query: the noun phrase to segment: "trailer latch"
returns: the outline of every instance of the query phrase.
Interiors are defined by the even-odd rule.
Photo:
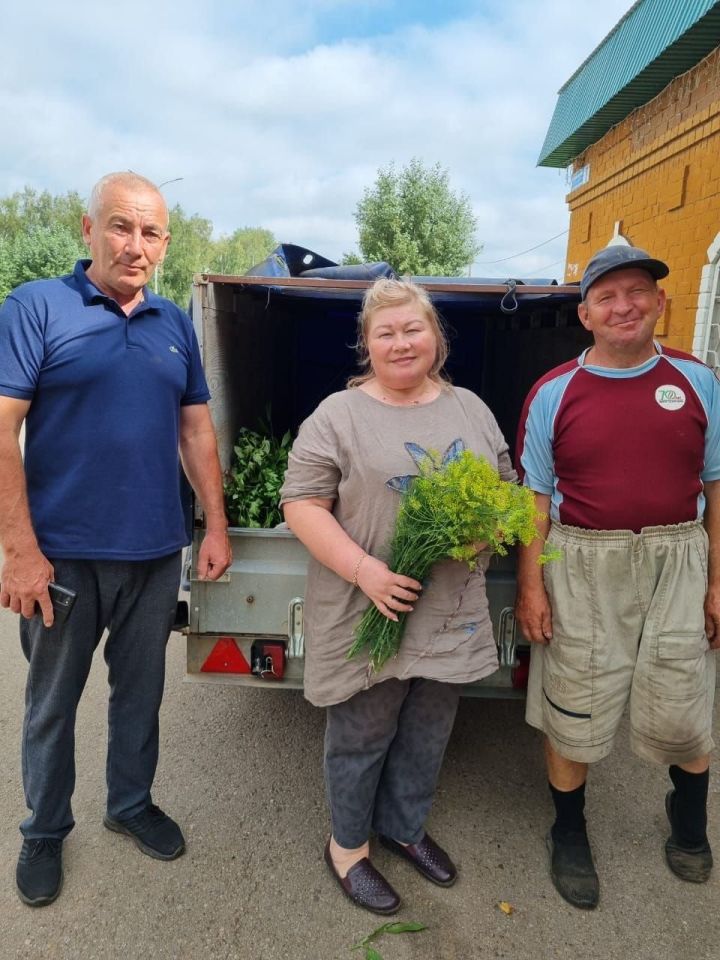
[[[304,657],[304,601],[302,597],[296,597],[290,600],[288,608],[288,658],[299,658]]]
[[[498,648],[499,662],[501,667],[513,667],[517,665],[516,652],[516,622],[513,607],[506,607],[501,610],[499,620],[497,644]]]

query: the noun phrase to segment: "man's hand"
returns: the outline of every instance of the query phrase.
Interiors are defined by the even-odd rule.
[[[708,588],[704,604],[705,622],[705,627],[710,649],[720,649],[720,480],[707,481],[704,486],[704,493],[706,502],[703,521],[708,538],[709,549],[708,556]]]
[[[16,557],[10,556],[5,559],[0,576],[0,605],[28,618],[34,617],[36,602],[40,606],[45,627],[51,627],[54,621],[52,605],[48,592],[48,583],[54,579],[54,568],[38,548]]]
[[[551,506],[550,495],[536,492],[535,497],[537,538],[527,546],[518,545],[517,589],[515,609],[516,620],[527,640],[535,643],[548,644],[552,638],[552,611],[544,583],[543,569],[539,562],[550,531],[549,511]]]
[[[706,597],[704,606],[705,616],[705,628],[708,639],[710,649],[720,649],[720,587],[711,587],[708,590]]]
[[[552,612],[547,593],[543,586],[541,585],[531,588],[520,588],[517,595],[515,609],[516,620],[523,634],[529,641],[547,645],[552,638]]]
[[[212,531],[208,530],[200,547],[197,566],[197,572],[199,580],[218,580],[230,566],[233,558],[227,531]]]

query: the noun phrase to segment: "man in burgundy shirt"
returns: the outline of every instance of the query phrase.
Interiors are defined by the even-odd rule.
[[[547,519],[539,524],[542,539],[520,551],[516,610],[519,626],[533,645],[526,719],[544,732],[548,779],[557,817],[547,837],[553,883],[564,898],[579,908],[594,908],[600,892],[583,816],[588,765],[609,754],[625,707],[630,704],[630,744],[638,756],[667,765],[673,786],[665,800],[671,831],[665,846],[666,862],[675,874],[688,882],[706,882],[712,867],[706,813],[715,673],[714,650],[720,647],[720,384],[710,369],[690,355],[661,346],[652,335],[666,302],[656,281],[668,275],[668,266],[636,247],[616,246],[603,249],[590,260],[581,283],[580,319],[595,341],[580,357],[549,372],[530,391],[519,424],[517,468]],[[562,551],[562,559],[541,567],[537,561],[545,539]]]

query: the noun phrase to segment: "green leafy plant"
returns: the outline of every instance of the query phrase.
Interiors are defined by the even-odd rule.
[[[260,423],[260,432],[253,431],[245,427],[241,429],[234,448],[232,463],[224,478],[224,487],[226,510],[231,526],[257,528],[270,528],[281,522],[283,518],[279,507],[280,491],[286,470],[292,439],[288,430],[280,440],[273,436],[268,420]]]
[[[397,479],[409,481],[397,515],[388,563],[391,570],[422,582],[429,574],[432,566],[441,559],[452,558],[467,563],[471,570],[477,565],[477,544],[484,543],[494,552],[507,554],[507,545],[517,543],[528,545],[538,536],[536,520],[544,516],[536,512],[534,495],[530,489],[501,479],[493,466],[484,458],[464,450],[448,461],[432,451],[422,451],[424,457],[418,460],[420,476]],[[352,658],[368,645],[372,670],[379,671],[386,661],[397,654],[408,614],[399,612],[397,621],[389,620],[372,603],[366,610],[355,631],[355,639],[347,655]],[[539,562],[557,559],[558,552],[541,555]]]
[[[363,954],[364,960],[383,960],[382,955],[372,945],[377,939],[386,934],[394,934],[419,932],[428,928],[420,922],[412,921],[397,921],[384,924],[375,930],[356,944],[351,947],[351,950],[362,950]]]

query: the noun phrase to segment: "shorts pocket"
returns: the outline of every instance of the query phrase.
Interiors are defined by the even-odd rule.
[[[704,577],[705,593],[707,593],[708,583],[708,563],[709,541],[708,535],[704,528],[700,528],[702,536],[702,545],[696,542],[695,543],[695,547],[700,565],[703,571]]]
[[[694,749],[699,743],[710,742],[710,712],[712,704],[711,679],[709,672],[714,667],[704,630],[669,631],[658,635],[652,658],[647,665],[647,683],[642,683],[637,679],[637,701],[633,708],[633,725],[642,736],[647,736],[657,748],[659,744],[672,756],[674,752]]]
[[[592,659],[593,649],[592,642],[589,638],[570,637],[554,631],[553,639],[543,649],[543,672],[544,716],[549,729],[559,739],[568,743],[588,743],[591,733],[589,723],[592,713],[593,689]]]
[[[674,631],[667,633],[659,634],[657,641],[657,656],[652,669],[652,686],[657,696],[665,700],[680,701],[691,700],[705,693],[706,658],[708,651],[708,642],[704,632],[690,631]]]
[[[552,639],[545,649],[545,654],[553,668],[562,673],[586,673],[590,670],[593,648],[591,639],[587,637],[573,637],[562,634],[555,630]]]

